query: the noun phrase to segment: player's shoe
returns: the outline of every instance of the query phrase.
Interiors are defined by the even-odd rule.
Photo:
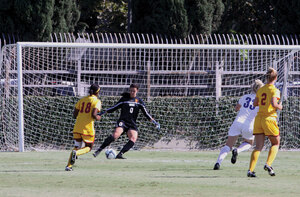
[[[125,156],[124,158],[122,153],[119,153],[116,157],[116,159],[126,159]]]
[[[264,165],[264,169],[266,172],[267,170],[270,176],[275,176],[275,173],[272,167],[267,164]]]
[[[247,176],[250,177],[256,177],[254,170],[252,173],[250,170],[249,171],[248,169]]]
[[[75,162],[76,158],[76,150],[73,150],[71,154],[71,158],[70,163],[72,166]]]
[[[94,157],[97,157],[100,153],[102,150],[103,149],[100,149],[96,150],[93,154]]]
[[[70,167],[66,166],[65,171],[73,171],[72,167]]]
[[[234,164],[236,163],[238,154],[237,149],[236,148],[232,150],[232,154],[231,163]]]
[[[217,162],[214,166],[213,170],[219,170],[220,168],[220,164],[218,163]]]

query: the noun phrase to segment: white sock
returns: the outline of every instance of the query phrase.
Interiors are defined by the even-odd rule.
[[[221,164],[221,163],[225,158],[230,150],[231,150],[229,146],[225,145],[225,146],[221,148],[220,153],[217,160],[217,163]]]
[[[243,142],[237,149],[237,151],[238,153],[249,150],[251,147],[251,145],[247,142]]]

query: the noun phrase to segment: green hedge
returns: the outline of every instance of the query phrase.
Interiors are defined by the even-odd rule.
[[[136,144],[136,148],[140,148],[146,146],[151,146],[162,138],[167,141],[176,138],[184,139],[188,142],[197,142],[196,146],[200,149],[206,149],[217,148],[224,144],[227,137],[228,130],[236,115],[234,107],[239,98],[225,97],[216,102],[215,98],[193,97],[156,97],[151,99],[151,102],[146,103],[146,107],[154,118],[160,122],[162,128],[159,132],[155,130],[154,125],[145,119],[141,112],[139,118],[139,138]],[[75,121],[72,117],[74,106],[79,98],[75,97],[24,97],[24,121],[25,143],[26,147],[50,147],[62,149],[67,149],[73,146],[72,136],[72,132]],[[280,127],[282,139],[282,147],[287,148],[299,148],[300,142],[299,98],[294,96],[284,103],[284,108],[280,118]],[[119,112],[103,115],[102,120],[95,123],[96,133],[96,139],[95,144],[99,145],[107,135],[113,132],[115,122],[118,118]],[[17,125],[17,118],[11,118],[12,114],[6,113],[1,113],[5,120],[12,119],[9,125],[7,122],[2,129],[9,132],[13,132],[10,126],[14,124]],[[115,104],[120,97],[105,97],[101,99],[103,104],[103,110]],[[122,136],[115,145],[121,147],[123,141],[127,141],[126,136]],[[10,103],[16,104],[16,99],[8,99],[3,109]],[[5,141],[4,136],[0,134],[1,142]]]

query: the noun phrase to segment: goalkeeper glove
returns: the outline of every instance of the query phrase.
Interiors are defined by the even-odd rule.
[[[156,128],[159,132],[160,128],[160,124],[153,119],[152,121],[156,126]]]
[[[97,114],[97,115],[101,116],[105,114],[107,112],[105,111],[101,111],[101,112]]]

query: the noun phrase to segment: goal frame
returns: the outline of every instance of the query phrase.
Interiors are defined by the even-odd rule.
[[[31,47],[60,48],[64,47],[77,48],[101,48],[105,49],[109,48],[130,49],[181,49],[183,50],[187,49],[198,50],[204,49],[213,50],[293,50],[300,51],[300,46],[296,45],[230,45],[208,44],[202,44],[198,45],[192,44],[141,44],[119,43],[61,43],[39,42],[17,42],[17,61],[18,95],[18,118],[19,126],[18,130],[19,138],[19,152],[24,152],[24,127],[23,104],[23,90],[22,53],[22,48],[27,47]]]

